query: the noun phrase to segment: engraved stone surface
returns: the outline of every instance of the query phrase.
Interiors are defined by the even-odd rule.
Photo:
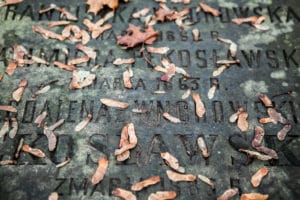
[[[188,4],[167,2],[168,7],[179,11],[188,7],[189,13],[183,22],[191,24],[184,29],[178,27],[174,21],[159,22],[152,27],[161,34],[151,46],[171,48],[166,55],[139,53],[142,45],[126,50],[117,45],[117,36],[123,34],[130,23],[144,28],[144,23],[131,17],[132,13],[146,7],[150,8],[149,14],[154,14],[160,4],[152,0],[143,1],[131,0],[127,3],[121,1],[113,16],[107,23],[112,24],[112,29],[106,31],[96,39],[92,39],[85,45],[97,51],[97,58],[76,66],[84,74],[98,64],[102,65],[95,71],[96,79],[92,85],[78,90],[68,89],[73,73],[53,66],[54,61],[66,62],[86,55],[75,48],[78,43],[69,40],[61,41],[50,39],[46,40],[31,30],[34,24],[61,33],[62,27],[47,28],[48,22],[63,19],[56,10],[39,15],[39,10],[49,7],[51,3],[64,7],[78,17],[78,21],[70,23],[87,30],[82,21],[87,18],[95,22],[111,10],[107,6],[96,15],[87,12],[88,8],[85,0],[39,0],[25,0],[21,3],[0,8],[0,74],[4,75],[0,83],[0,105],[11,105],[18,109],[18,113],[0,112],[0,129],[7,118],[16,117],[18,122],[18,133],[12,140],[8,135],[0,139],[0,161],[14,160],[20,139],[32,147],[40,149],[46,154],[46,158],[38,158],[22,151],[15,164],[0,165],[0,199],[13,200],[34,200],[47,199],[51,192],[58,192],[60,199],[119,199],[112,196],[112,190],[118,187],[130,190],[131,185],[151,176],[161,176],[161,182],[139,192],[134,192],[138,199],[147,199],[151,193],[161,190],[174,190],[177,194],[177,199],[215,199],[228,189],[234,187],[239,188],[239,194],[231,199],[238,199],[242,193],[258,192],[269,195],[269,199],[299,199],[300,172],[300,57],[299,53],[300,3],[296,0],[207,0],[206,3],[219,10],[223,15],[215,17],[198,9],[199,0]],[[234,149],[228,141],[230,136],[240,133],[250,146],[254,135],[254,128],[258,125],[263,126],[265,133],[263,144],[277,152],[279,160],[264,161],[255,159],[246,165],[247,156]],[[166,172],[169,168],[159,155],[166,150],[177,158],[188,174],[202,174],[215,181],[215,191],[199,179],[194,182],[173,182],[168,179]],[[288,120],[292,127],[285,140],[280,142],[277,138],[277,132],[282,128],[281,124],[260,124],[259,119],[267,116],[267,110],[257,96],[262,92],[270,97],[276,109]],[[11,77],[4,71],[13,57],[13,48],[15,44],[23,45],[31,54],[46,59],[51,65],[38,64],[26,65],[17,68]],[[127,161],[117,162],[114,152],[119,146],[121,131],[124,125],[131,122],[134,124],[138,142]],[[48,141],[43,128],[34,123],[35,118],[44,111],[49,112],[45,120],[49,127],[62,118],[66,122],[54,130],[57,140],[55,151],[48,151]],[[155,71],[151,65],[161,65],[161,58],[166,58],[171,62],[187,71],[191,75],[188,79],[177,73],[168,83],[160,80],[163,73]],[[235,64],[216,77],[212,75],[218,60],[233,59],[230,55],[229,45],[218,41],[217,37],[229,39],[238,45],[237,56],[241,63]],[[266,15],[266,20],[263,24],[268,26],[269,30],[261,31],[248,24],[236,25],[230,21],[234,18],[255,16]],[[248,113],[249,130],[242,133],[235,123],[230,123],[228,118],[242,106]],[[104,179],[97,185],[91,184],[90,179],[97,167],[100,156],[109,159],[109,165]],[[191,95],[185,99],[180,98],[190,88],[195,93],[199,93],[206,108],[205,114],[201,119],[196,115],[194,102]],[[252,175],[264,165],[270,171],[258,188],[253,188],[250,181]],[[12,100],[12,92],[16,90],[20,82],[24,78],[29,81],[20,103]],[[100,98],[109,98],[130,103],[126,109],[108,107],[100,102]],[[133,71],[132,89],[125,89],[123,82],[123,73],[130,65]],[[198,136],[203,136],[210,154],[210,158],[204,159],[197,144]],[[89,124],[81,131],[75,132],[75,126],[86,118],[89,113],[93,116]],[[114,65],[113,61],[118,58],[135,58],[135,64]],[[162,116],[165,111],[181,120],[180,124],[172,124]],[[50,91],[33,97],[34,92],[46,85],[50,85]],[[200,32],[200,41],[194,41],[192,31],[196,27]],[[212,99],[208,98],[209,89],[217,83],[216,91]],[[55,166],[68,158],[72,161],[60,169]],[[145,113],[134,113],[131,109],[144,109]],[[158,90],[164,90],[166,94],[152,94]]]

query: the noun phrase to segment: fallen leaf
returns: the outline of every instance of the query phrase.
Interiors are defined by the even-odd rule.
[[[70,21],[60,20],[62,21],[54,21],[48,22],[48,27],[51,28],[57,26],[65,26],[70,24]]]
[[[268,173],[268,169],[264,167],[260,168],[251,178],[251,183],[253,187],[258,187],[260,184],[264,176],[265,177]]]
[[[254,148],[256,149],[256,150],[260,152],[262,152],[266,154],[274,159],[278,159],[278,156],[275,150],[269,148],[264,146],[259,146]]]
[[[108,160],[106,158],[102,157],[100,159],[99,157],[98,163],[98,167],[94,173],[91,178],[91,183],[94,185],[98,184],[99,182],[103,180],[104,177],[108,167]]]
[[[100,101],[105,105],[109,107],[114,107],[121,108],[125,109],[129,107],[129,104],[128,103],[115,100],[106,98],[101,98]]]
[[[164,112],[163,115],[163,117],[170,121],[171,122],[177,124],[177,123],[181,123],[181,120],[180,119],[173,116],[166,112]]]
[[[252,145],[254,148],[257,147],[261,145],[265,134],[264,129],[260,128],[262,127],[256,126],[254,130],[255,134],[253,139],[252,141]]]
[[[192,89],[193,88],[188,88],[184,94],[182,95],[181,99],[186,99],[190,96]]]
[[[228,200],[234,196],[238,193],[238,188],[231,188],[229,189],[228,189],[225,191],[224,192],[222,195],[217,198],[217,200]]]
[[[17,111],[17,109],[15,107],[11,106],[4,105],[0,105],[0,111],[4,111],[16,113]]]
[[[198,137],[197,142],[198,146],[201,151],[202,155],[204,158],[208,158],[210,155],[210,153],[209,153],[205,142],[203,137]]]
[[[221,12],[218,10],[214,8],[213,8],[210,6],[204,3],[199,3],[200,8],[201,8],[204,12],[209,13],[216,17],[221,15]]]
[[[23,151],[31,154],[35,156],[40,158],[44,158],[45,156],[44,152],[43,152],[39,149],[35,148],[31,148],[29,145],[25,144],[26,145],[23,145],[22,149]]]
[[[231,66],[229,64],[225,64],[218,67],[218,68],[214,70],[212,76],[213,74],[213,77],[219,76],[221,73],[225,71],[225,69],[229,68]]]
[[[126,59],[116,58],[118,59],[114,60],[113,64],[115,65],[130,64],[134,63],[135,61],[135,59],[134,58],[130,58]]]
[[[17,61],[13,60],[12,62],[11,60],[6,68],[5,72],[9,75],[11,75],[9,76],[13,75],[14,72],[18,65]]]
[[[85,128],[89,123],[91,121],[92,117],[91,113],[90,115],[89,113],[88,116],[82,121],[77,125],[76,124],[75,131],[76,132],[78,132]]]
[[[151,193],[148,198],[148,200],[168,200],[175,199],[177,195],[175,191],[158,191],[155,193]]]
[[[253,16],[245,18],[236,18],[232,19],[232,22],[238,25],[242,24],[243,23],[251,22],[251,25],[260,30],[268,30],[269,28],[268,26],[260,24],[266,19],[266,16],[263,15],[259,17]]]
[[[76,50],[77,49],[81,51],[92,59],[95,59],[97,55],[97,54],[92,48],[84,46],[85,45],[79,44],[76,46]]]
[[[169,82],[173,76],[174,76],[176,71],[176,67],[175,64],[169,62],[167,59],[163,58],[161,61],[163,65],[165,68],[166,69],[161,68],[163,69],[158,69],[158,66],[154,67],[157,69],[155,70],[160,70],[165,71],[165,73],[162,77],[161,75],[161,80],[164,81]]]
[[[88,56],[84,56],[84,57],[73,59],[69,61],[68,60],[68,65],[75,65],[88,62],[90,59],[90,57]]]
[[[118,188],[117,188],[113,190],[112,193],[113,196],[121,198],[125,200],[135,200],[137,199],[135,195],[130,191],[124,189]]]
[[[190,2],[190,0],[171,0],[172,3],[178,3],[189,4]]]
[[[130,143],[129,140],[128,128],[129,124],[127,124],[122,128],[120,141],[119,145],[119,148],[121,148],[129,144]],[[128,150],[118,155],[117,156],[117,161],[121,162],[127,160],[130,156],[130,150]]]
[[[24,143],[24,139],[22,136],[21,139],[19,141],[15,155],[15,159],[18,159],[20,155],[20,152]]]
[[[199,94],[198,93],[194,93],[193,92],[192,97],[195,103],[195,109],[197,116],[201,118],[202,117],[204,116],[205,112],[206,112],[205,107],[201,99]]]
[[[232,22],[238,25],[242,24],[243,23],[251,22],[253,25],[257,20],[258,18],[255,16],[250,16],[252,17],[242,18],[236,18],[232,19]]]
[[[28,83],[28,81],[26,79],[22,79],[19,84],[18,89],[13,92],[12,95],[13,99],[18,102],[21,100],[23,94],[26,87]]]
[[[0,131],[0,138],[5,137],[5,136],[9,131],[10,127],[9,129],[9,119],[7,118],[6,117],[3,125]]]
[[[34,91],[33,97],[36,97],[38,95],[43,94],[47,92],[51,89],[51,86],[49,85],[47,85],[43,87],[35,92]]]
[[[211,87],[208,92],[207,97],[208,95],[208,99],[213,99],[215,94],[215,90],[216,91],[218,87],[218,83],[217,82],[213,82],[212,86]]]
[[[128,89],[131,89],[133,87],[131,82],[131,78],[133,75],[132,69],[130,67],[124,72],[123,73],[123,79],[124,87]]]
[[[179,161],[171,154],[168,152],[163,152],[161,153],[160,154],[163,159],[164,159],[168,166],[177,171],[181,173],[185,173],[185,169],[179,165]]]
[[[48,200],[58,200],[59,196],[57,192],[53,192],[49,195]]]
[[[175,11],[177,10],[172,10],[165,5],[167,4],[161,3],[160,3],[158,8],[155,13],[155,19],[156,21],[160,21],[164,22],[166,20],[171,21],[175,20],[179,20],[185,17],[183,16],[189,13],[189,9],[186,8],[179,12]]]
[[[39,12],[40,14],[51,11],[52,10],[56,10],[60,12],[61,13],[61,17],[65,16],[66,18],[66,19],[74,21],[77,21],[78,20],[77,17],[70,13],[66,8],[57,6],[56,4],[50,4],[50,7],[48,8],[43,9],[39,10]]]
[[[148,53],[162,54],[166,54],[168,52],[170,48],[168,47],[155,47],[147,46],[146,49]]]
[[[227,39],[226,39],[218,37],[217,39],[220,41],[230,45],[229,48],[230,52],[232,57],[236,57],[237,48],[237,44],[232,41],[233,40]]]
[[[239,149],[240,153],[241,152],[247,153],[250,157],[256,158],[260,160],[264,160],[264,161],[273,159],[271,156],[262,154],[258,152],[245,149]]]
[[[73,71],[77,69],[74,65],[68,65],[63,63],[59,61],[55,61],[53,64],[59,68],[69,71]]]
[[[55,39],[62,41],[66,39],[65,38],[64,36],[51,31],[45,29],[39,26],[32,26],[33,33],[34,32],[41,34],[41,36],[45,39],[50,39],[48,38]]]
[[[240,200],[266,200],[270,197],[269,196],[268,194],[252,193],[245,193],[247,194],[242,194],[240,198]]]
[[[95,39],[101,35],[103,33],[108,30],[112,28],[112,25],[110,24],[106,24],[102,26],[100,26],[96,28],[92,31],[92,38]]]
[[[202,181],[209,185],[213,191],[215,189],[215,185],[213,181],[207,177],[203,175],[199,174],[198,173],[198,178]]]
[[[66,165],[72,161],[70,160],[72,159],[68,158],[66,160],[56,165],[56,168],[60,168],[65,166]]]
[[[259,99],[263,102],[264,106],[268,108],[269,107],[273,107],[273,104],[271,100],[267,95],[263,94],[259,94]]]
[[[154,176],[150,177],[146,179],[131,186],[131,190],[134,191],[139,191],[146,187],[156,184],[160,182],[160,177],[158,176]]]
[[[13,117],[10,121],[11,121],[11,130],[9,132],[9,136],[12,140],[16,135],[18,130],[18,124],[17,119]]]
[[[153,43],[157,38],[159,35],[159,33],[154,30],[152,26],[148,26],[143,33],[140,28],[132,24],[129,24],[129,28],[125,31],[127,31],[127,34],[122,36],[123,35],[117,36],[117,44],[121,45],[126,49],[134,47],[142,43],[149,44],[153,44]]]
[[[193,38],[193,40],[196,41],[200,41],[200,33],[199,29],[195,28],[192,30]]]
[[[0,165],[13,165],[17,164],[17,161],[15,160],[1,160],[0,163]],[[1,7],[1,6],[0,5],[0,7]]]
[[[82,38],[80,39],[82,39],[82,43],[83,45],[87,44],[90,40],[90,36],[87,31],[83,30],[80,30]]]
[[[74,70],[72,75],[72,80],[69,86],[69,89],[80,89],[88,86],[92,84],[96,78],[96,76],[97,75],[88,73],[89,74],[84,74],[85,71],[81,71],[79,72],[76,70]],[[83,73],[80,73],[81,72]]]
[[[284,125],[282,129],[277,133],[277,136],[278,140],[282,141],[286,139],[285,138],[288,132],[291,130],[292,126],[291,124],[287,124],[285,125]]]
[[[276,122],[280,122],[282,124],[286,124],[287,122],[286,118],[283,117],[281,113],[277,112],[276,109],[272,108],[268,108],[267,110],[269,117],[273,120],[272,122],[276,124],[278,123]]]
[[[89,7],[88,12],[90,12],[94,14],[95,15],[96,15],[102,10],[105,5],[114,10],[118,7],[119,3],[119,0],[87,0],[87,4]]]
[[[248,130],[249,126],[249,124],[247,120],[248,116],[248,113],[245,111],[241,112],[238,116],[238,119],[237,124],[238,128],[243,132],[246,132]]]
[[[121,154],[127,151],[128,150],[135,148],[137,144],[138,140],[135,132],[134,125],[133,123],[129,123],[127,128],[129,140],[129,143],[126,143],[122,144],[122,147],[118,149],[116,149],[114,153],[116,156]]]
[[[0,76],[0,82],[3,78],[3,75],[1,73]]]
[[[167,92],[163,90],[155,90],[157,91],[153,91],[152,94],[165,94]]]
[[[31,56],[31,58],[35,63],[46,64],[44,65],[49,65],[50,63],[46,61],[46,60],[35,56]]]
[[[144,8],[132,14],[132,17],[135,18],[140,18],[146,15],[150,10],[150,8]]]
[[[0,4],[0,8],[6,6],[20,3],[24,0],[3,0],[5,1],[1,1]]]
[[[191,174],[182,174],[174,172],[171,170],[167,170],[166,172],[168,177],[171,181],[178,182],[186,181],[187,182],[192,182],[196,180],[196,176],[195,176]]]

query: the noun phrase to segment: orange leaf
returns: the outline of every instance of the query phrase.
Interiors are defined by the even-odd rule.
[[[102,10],[105,5],[106,5],[110,8],[114,10],[118,7],[119,3],[119,0],[87,0],[87,4],[89,5],[89,9],[88,12],[94,13],[95,15],[99,14],[97,13]]]

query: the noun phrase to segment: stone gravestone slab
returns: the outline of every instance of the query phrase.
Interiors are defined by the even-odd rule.
[[[40,26],[60,34],[64,26],[47,28],[49,21],[66,20],[56,9],[40,14],[39,10],[47,8],[53,3],[68,10],[79,19],[70,23],[88,31],[87,27],[82,23],[85,18],[95,22],[111,10],[106,6],[96,15],[87,12],[89,8],[84,0],[65,1],[25,0],[18,4],[0,7],[0,73],[4,76],[0,82],[0,105],[11,105],[17,109],[17,113],[0,111],[0,126],[4,126],[5,120],[17,119],[18,129],[16,136],[12,138],[7,134],[1,138],[0,147],[0,198],[8,200],[47,199],[52,192],[57,192],[60,199],[118,199],[112,196],[112,191],[118,187],[130,190],[131,185],[154,175],[160,176],[161,182],[135,193],[137,199],[147,199],[150,194],[159,191],[175,191],[178,199],[215,199],[229,188],[238,187],[239,193],[231,199],[239,199],[243,193],[257,192],[269,195],[269,199],[299,199],[300,168],[300,128],[299,124],[300,116],[299,19],[299,1],[291,0],[238,1],[212,0],[206,2],[221,12],[220,16],[215,17],[199,8],[199,1],[192,1],[188,4],[167,2],[167,6],[178,11],[187,8],[189,12],[183,22],[185,27],[180,27],[173,21],[157,22],[153,27],[160,35],[152,45],[138,45],[134,48],[126,49],[117,44],[117,36],[124,35],[130,23],[145,29],[143,20],[149,15],[154,15],[160,4],[152,0],[120,2],[113,17],[106,21],[113,27],[96,38],[92,38],[85,46],[93,48],[97,57],[76,66],[81,76],[93,73],[97,77],[91,86],[71,91],[69,87],[73,73],[54,66],[55,60],[67,64],[71,59],[85,57],[84,53],[75,48],[79,42],[67,40],[44,39],[40,34],[32,32],[32,26]],[[266,161],[248,159],[246,154],[239,152],[229,142],[230,136],[239,135],[250,147],[256,125],[265,129],[263,145],[276,151],[279,158]],[[188,174],[202,174],[213,180],[215,185],[214,190],[199,179],[192,182],[174,182],[169,179],[165,171],[170,169],[159,154],[166,151],[175,156]],[[259,119],[268,116],[267,109],[257,96],[262,93],[270,97],[276,110],[286,118],[292,127],[283,141],[278,140],[277,133],[284,126],[279,123],[260,124]],[[117,162],[114,152],[119,146],[122,127],[131,122],[134,126],[138,140],[137,146],[130,151],[130,158],[123,162]],[[13,75],[5,73],[6,68],[13,59],[13,45],[23,45],[30,54],[45,59],[49,64],[26,64],[22,67],[17,67]],[[64,123],[53,131],[57,139],[56,149],[48,151],[48,142],[43,126],[37,127],[34,121],[45,110],[48,114],[44,121],[49,127],[64,118]],[[165,59],[189,73],[189,78],[177,73],[168,81],[161,80],[162,73],[153,68],[158,65],[162,66],[161,59]],[[216,61],[225,60],[235,60],[230,53],[228,44],[218,41],[218,37],[229,39],[237,44],[237,53],[236,58],[240,61],[227,68],[219,76],[213,76],[213,71],[221,66]],[[259,30],[249,23],[239,25],[232,23],[231,19],[265,15],[267,20],[262,25],[268,26],[269,30]],[[235,123],[229,123],[229,117],[241,107],[248,113],[249,128],[243,133]],[[106,158],[109,163],[104,179],[98,184],[94,185],[89,180],[96,170],[100,156]],[[189,88],[192,94],[199,93],[206,109],[204,116],[200,118],[195,111],[195,104],[191,95],[183,100],[182,96]],[[33,148],[38,148],[45,153],[45,158],[39,158],[21,150],[16,160],[15,154],[21,140]],[[259,187],[255,188],[250,184],[251,176],[261,167],[265,167],[270,171]],[[109,107],[100,102],[100,98],[108,98],[130,103],[127,109]],[[22,79],[28,80],[28,84],[20,101],[13,100],[12,95]],[[201,136],[205,140],[210,156],[204,160],[196,140]],[[129,68],[133,70],[132,89],[124,87],[123,74]],[[170,48],[166,54],[148,53],[140,48],[149,46]],[[93,115],[91,121],[83,130],[76,132],[75,127],[89,115]],[[134,64],[113,65],[117,58],[135,58]],[[146,7],[151,9],[146,16],[136,19],[132,14]],[[179,119],[182,123],[176,124],[172,123],[163,117],[164,111]],[[51,88],[43,94],[34,95],[36,91],[46,86]],[[199,29],[199,40],[194,40],[193,29]],[[207,97],[209,90],[215,87],[216,90],[212,98]],[[62,167],[56,166],[68,159],[69,163]],[[136,113],[132,109],[139,109],[146,112]],[[165,91],[161,94],[155,94],[154,91]],[[90,70],[100,64],[94,72]],[[28,54],[24,59],[31,60]]]

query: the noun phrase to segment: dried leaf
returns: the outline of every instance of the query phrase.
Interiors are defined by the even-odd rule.
[[[220,41],[230,45],[229,49],[232,57],[236,57],[237,48],[237,44],[232,41],[233,40],[227,39],[226,39],[218,37],[217,39]]]
[[[64,119],[60,119],[60,120],[56,122],[56,123],[51,126],[48,127],[48,129],[52,131],[59,127],[60,126],[64,123]]]
[[[178,3],[189,4],[190,2],[190,0],[171,0],[172,3]]]
[[[18,130],[18,123],[16,118],[11,118],[11,127],[12,127],[10,131],[9,132],[9,136],[12,140],[16,135]]]
[[[119,188],[117,188],[113,190],[112,193],[113,196],[121,198],[125,200],[135,200],[137,199],[135,195],[130,191]]]
[[[100,27],[95,28],[92,32],[92,38],[95,39],[101,35],[103,33],[108,30],[112,28],[112,25],[110,24],[106,24]]]
[[[182,95],[181,99],[186,99],[190,96],[192,89],[193,88],[188,88],[184,94]]]
[[[181,123],[181,120],[180,119],[173,116],[166,112],[164,112],[163,115],[163,117],[170,121],[171,122],[177,124],[177,123]]]
[[[291,124],[287,124],[285,125],[284,125],[282,129],[277,133],[277,136],[278,140],[282,141],[286,139],[285,138],[288,132],[291,130],[292,126]]]
[[[44,158],[45,156],[44,152],[43,152],[39,149],[35,148],[31,148],[29,145],[25,144],[26,145],[23,145],[22,149],[23,151],[31,154],[35,156],[40,158]]]
[[[53,64],[59,68],[69,71],[73,71],[77,69],[74,65],[68,65],[63,63],[59,61],[55,61]]]
[[[169,47],[155,47],[147,46],[146,49],[148,53],[161,54],[165,54],[169,51]]]
[[[252,193],[245,193],[247,194],[242,194],[240,198],[240,200],[266,200],[270,197],[269,196],[268,194]]]
[[[268,174],[268,169],[264,167],[260,168],[251,178],[251,183],[253,187],[258,187],[260,184],[262,180],[262,178]]]
[[[82,38],[82,43],[83,45],[87,44],[90,40],[90,36],[87,31],[84,30],[80,30]]]
[[[53,192],[49,195],[48,200],[58,200],[59,196],[57,192]]]
[[[243,24],[241,23],[251,22],[251,25],[260,30],[268,30],[269,28],[268,26],[260,24],[266,19],[266,15],[265,17],[264,15],[259,17],[253,16],[246,18],[236,18],[232,19],[232,22],[238,25]]]
[[[49,151],[54,151],[55,147],[56,149],[57,139],[52,129],[51,131],[46,125],[44,128],[44,136],[45,134],[48,140],[48,147]]]
[[[62,21],[52,21],[48,23],[48,27],[51,28],[57,26],[65,26],[70,24],[70,21],[60,20]]]
[[[72,161],[70,160],[72,159],[68,158],[66,160],[56,165],[56,168],[60,168],[65,166],[66,165]]]
[[[46,64],[44,65],[49,65],[50,63],[43,59],[35,56],[31,56],[31,58],[35,63]]]
[[[0,8],[6,6],[20,3],[24,0],[3,0],[5,1],[0,2]]]
[[[114,10],[118,7],[119,3],[119,0],[87,0],[87,4],[89,7],[88,12],[90,12],[94,14],[95,15],[96,15],[102,10],[105,5]]]
[[[19,142],[16,153],[15,154],[15,159],[18,159],[20,155],[20,152],[22,148],[24,141],[23,136],[19,141]]]
[[[65,16],[66,18],[66,19],[74,21],[77,21],[78,20],[77,17],[70,13],[67,9],[63,7],[59,7],[55,4],[50,4],[50,7],[48,8],[43,9],[39,11],[40,14],[51,11],[52,10],[56,10],[60,12],[61,13],[61,17]]]
[[[194,93],[193,92],[192,97],[195,103],[195,108],[197,116],[201,118],[202,117],[204,116],[205,112],[206,112],[205,107],[201,99],[199,94],[198,93]]]
[[[175,69],[176,73],[179,73],[186,77],[190,77],[189,73],[187,73],[184,69],[180,67],[176,67]]]
[[[243,23],[252,22],[250,23],[255,24],[255,22],[256,22],[258,18],[255,16],[250,16],[252,17],[242,18],[236,18],[232,19],[232,22],[238,25],[242,24]]]
[[[36,97],[38,95],[43,94],[47,92],[51,89],[51,86],[49,85],[47,85],[43,87],[42,88],[35,92],[34,91],[33,97]]]
[[[178,182],[184,181],[191,182],[195,181],[196,180],[196,176],[195,176],[191,174],[181,174],[174,172],[171,170],[167,170],[166,172],[168,177],[171,181]]]
[[[209,185],[213,191],[215,188],[215,186],[213,181],[207,177],[203,175],[199,174],[198,177],[199,179]]]
[[[199,3],[200,8],[201,8],[204,12],[209,13],[216,17],[221,15],[221,12],[218,10],[214,8],[213,8],[210,6],[204,3]]]
[[[92,117],[91,113],[90,115],[89,113],[88,116],[82,121],[77,125],[76,124],[75,131],[76,132],[78,132],[85,128],[89,123],[91,121]]]
[[[181,173],[184,173],[185,171],[185,169],[179,165],[179,161],[171,154],[168,152],[163,152],[160,154],[163,159],[164,159],[168,166],[177,171]]]
[[[229,188],[231,189],[227,189],[222,195],[217,198],[217,200],[228,200],[234,196],[238,193],[238,188]]]
[[[98,184],[99,182],[103,180],[104,177],[108,167],[108,160],[106,158],[102,157],[100,159],[99,157],[98,163],[98,167],[95,172],[92,176],[91,179],[91,183],[94,185]]]
[[[215,94],[216,89],[217,91],[218,84],[216,83],[217,84],[213,84],[211,88],[209,89],[208,94],[208,99],[213,99]]]
[[[9,75],[11,75],[9,76],[13,75],[14,72],[18,65],[17,61],[13,60],[12,62],[11,60],[6,68],[5,72]]]
[[[162,21],[162,22],[166,20],[171,21],[176,20],[180,20],[185,17],[183,16],[189,13],[189,9],[183,9],[182,11],[178,12],[176,10],[172,10],[167,7],[166,4],[162,3],[160,3],[158,8],[155,13],[155,20],[158,21]]]
[[[202,155],[204,158],[208,158],[210,155],[210,151],[209,153],[205,142],[203,137],[199,137],[197,140],[197,142],[198,146],[202,153]]]
[[[90,74],[88,71],[88,74],[83,73],[86,71],[82,71],[78,72],[77,70],[74,70],[72,80],[69,86],[69,89],[80,89],[88,86],[91,85],[96,78],[96,75],[94,74]]]
[[[117,155],[119,155],[127,151],[128,150],[135,148],[137,144],[138,140],[135,132],[134,125],[133,123],[129,123],[127,127],[128,135],[129,139],[129,143],[126,142],[121,145],[122,147],[120,149],[116,149],[114,154]]]
[[[165,73],[162,77],[161,75],[161,80],[164,81],[165,81],[169,82],[171,79],[175,74],[176,70],[176,66],[172,63],[170,63],[167,59],[163,58],[161,61],[165,68]],[[158,66],[156,66],[156,70],[161,70],[163,69],[158,69]]]
[[[148,200],[168,200],[175,199],[177,195],[175,191],[158,191],[155,193],[151,193],[148,198]]]
[[[76,46],[76,50],[77,49],[81,51],[92,59],[95,59],[97,55],[96,53],[92,48],[81,45],[83,44],[79,44]]]
[[[241,152],[247,153],[250,157],[256,158],[260,160],[264,160],[264,161],[273,159],[272,157],[268,155],[264,155],[258,152],[245,149],[239,149],[240,153]]]
[[[248,114],[245,110],[244,112],[241,112],[238,116],[238,118],[237,125],[242,132],[246,132],[248,130],[249,126],[249,124],[247,120],[248,116]]]
[[[0,111],[4,111],[16,113],[17,111],[17,109],[15,107],[11,106],[4,105],[0,105]]]
[[[22,79],[19,84],[18,89],[16,90],[12,93],[12,97],[15,101],[19,102],[21,99],[25,89],[28,83],[29,82],[25,79]]]
[[[0,131],[0,138],[4,137],[9,131],[9,119],[7,118],[6,117],[3,125]]]
[[[273,104],[271,100],[267,95],[263,94],[259,94],[259,99],[263,102],[264,106],[268,108],[269,107],[273,107]]]
[[[91,59],[90,58],[89,56],[84,56],[84,57],[72,59],[73,60],[68,61],[68,65],[75,65],[87,62]]]
[[[150,10],[150,8],[144,8],[132,14],[132,17],[135,18],[140,18],[146,15]]]
[[[260,146],[262,143],[262,141],[264,137],[265,132],[264,131],[261,127],[257,126],[256,126],[254,130],[255,132],[255,133],[254,137],[252,141],[252,145],[254,148]]]
[[[125,109],[129,107],[129,104],[127,102],[123,102],[111,99],[105,98],[101,98],[100,101],[104,104],[109,107],[114,107],[121,108]]]
[[[143,43],[147,44],[151,44],[156,40],[159,35],[159,33],[154,30],[152,26],[148,26],[143,33],[140,29],[141,28],[129,23],[129,28],[125,31],[127,31],[127,34],[123,36],[117,36],[117,44],[124,46],[125,49],[131,48],[136,46],[139,44]]]
[[[130,64],[134,63],[135,61],[135,59],[134,58],[130,58],[126,59],[117,58],[113,63],[115,65]]]
[[[196,41],[200,41],[200,33],[199,29],[195,28],[192,30],[193,38],[193,40]]]
[[[286,118],[283,117],[281,113],[277,112],[276,109],[272,108],[268,108],[267,110],[269,117],[274,121],[271,121],[275,124],[277,124],[277,122],[280,122],[282,124],[286,124],[287,122]]]
[[[119,146],[119,148],[121,148],[129,144],[130,143],[129,140],[128,128],[129,124],[127,124],[122,128],[120,141]],[[121,162],[127,160],[130,156],[130,151],[128,150],[119,155],[117,155],[117,160]]]
[[[123,77],[124,87],[128,89],[131,89],[133,87],[131,82],[131,78],[133,75],[133,73],[130,67],[129,69],[128,69],[124,72],[123,73]]]
[[[230,67],[230,65],[229,64],[225,64],[218,67],[218,68],[214,70],[212,76],[213,74],[213,77],[219,76],[223,71],[226,71],[224,70]]]
[[[62,41],[66,39],[65,38],[64,36],[51,31],[45,29],[39,26],[32,26],[33,33],[34,32],[41,34],[41,36],[45,39],[50,39],[48,38],[55,39]]]
[[[134,191],[139,191],[146,187],[156,184],[160,182],[160,177],[158,176],[154,176],[150,177],[146,179],[131,186],[131,190]]]
[[[278,156],[275,150],[269,148],[264,146],[257,146],[259,147],[255,147],[257,151],[258,151],[262,152],[266,154],[274,159],[278,159]]]

